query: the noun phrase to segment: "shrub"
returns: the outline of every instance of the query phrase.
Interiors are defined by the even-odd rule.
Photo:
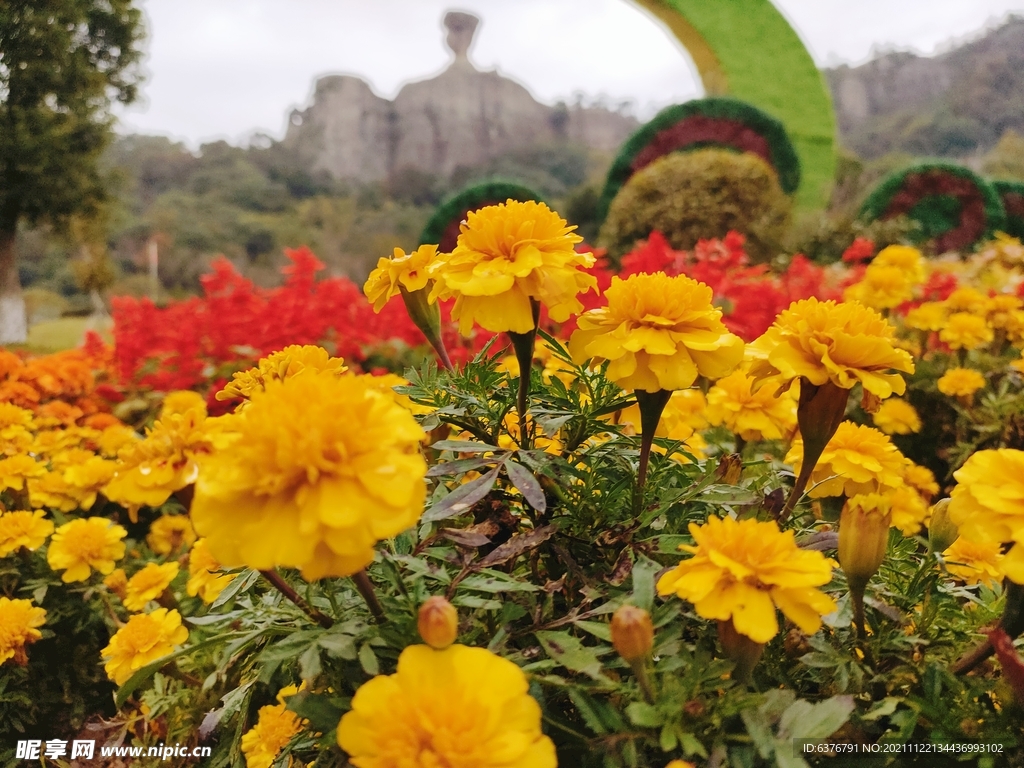
[[[638,239],[646,238],[654,229],[662,232],[675,249],[691,250],[700,239],[723,237],[732,229],[747,237],[748,251],[755,261],[764,261],[775,255],[789,218],[791,202],[783,192],[774,171],[757,156],[715,149],[702,149],[692,152],[671,154],[656,161],[633,176],[613,201],[599,239],[614,259],[631,249]]]

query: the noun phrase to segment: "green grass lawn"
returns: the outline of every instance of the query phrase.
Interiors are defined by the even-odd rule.
[[[35,353],[49,353],[74,348],[81,344],[87,330],[98,330],[103,338],[110,340],[111,321],[107,319],[98,324],[93,317],[66,317],[33,325],[29,328],[26,348]]]

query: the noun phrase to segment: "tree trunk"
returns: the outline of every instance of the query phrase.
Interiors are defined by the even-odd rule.
[[[27,338],[27,328],[26,309],[17,268],[16,235],[16,227],[0,229],[0,345],[23,344]]]

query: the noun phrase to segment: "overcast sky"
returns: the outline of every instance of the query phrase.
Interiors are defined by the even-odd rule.
[[[641,117],[649,117],[661,106],[700,95],[700,86],[686,52],[660,24],[628,0],[228,0],[142,0],[147,30],[145,69],[147,76],[139,102],[121,115],[121,131],[166,134],[196,147],[202,142],[222,138],[241,143],[256,130],[281,138],[290,108],[307,106],[314,78],[329,73],[359,74],[381,95],[392,99],[404,82],[426,78],[442,70],[450,60],[440,19],[447,9],[469,10],[483,18],[469,56],[480,69],[494,69],[525,84],[539,100],[552,103],[581,92],[592,98],[603,96],[610,105],[630,100]],[[895,48],[931,54],[953,39],[968,39],[1012,12],[1024,13],[1024,0],[775,0],[821,65],[866,62],[874,50]]]

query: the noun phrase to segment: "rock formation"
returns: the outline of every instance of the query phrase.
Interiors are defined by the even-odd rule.
[[[479,71],[469,60],[468,51],[480,19],[468,13],[450,12],[445,16],[446,42],[455,59],[438,77],[406,84],[392,102],[375,95],[365,81],[355,76],[329,76],[317,80],[311,107],[292,113],[285,141],[308,158],[314,170],[325,170],[335,177],[368,182],[386,179],[391,173],[408,167],[448,178],[456,168],[479,166],[496,157],[526,146],[564,140],[607,151],[614,151],[639,124],[634,118],[605,108],[559,105],[553,108],[537,102],[523,86],[494,72]]]

